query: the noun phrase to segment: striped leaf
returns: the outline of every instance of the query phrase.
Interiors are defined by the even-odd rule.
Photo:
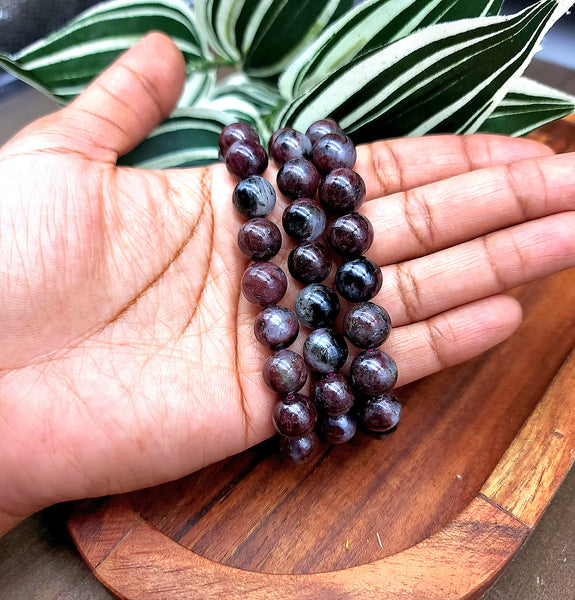
[[[497,14],[502,2],[501,0],[368,0],[355,8],[325,30],[319,38],[296,58],[284,72],[279,81],[280,92],[284,98],[291,99],[316,83],[358,55],[401,39],[419,29],[438,23]]]
[[[311,44],[327,25],[341,16],[352,7],[352,0],[198,0],[195,4],[198,18],[208,33],[211,44],[220,55],[242,63],[243,70],[249,75],[262,78],[270,78],[278,75],[286,65],[292,61],[299,52]]]
[[[134,150],[120,159],[119,164],[148,169],[161,169],[200,166],[218,161],[218,140],[222,129],[235,120],[233,116],[226,113],[205,108],[192,108],[178,110]]]
[[[546,123],[573,113],[575,109],[575,97],[527,78],[520,78],[498,106],[484,122],[479,130],[485,132],[516,136],[524,135]]]
[[[234,96],[247,102],[257,108],[261,115],[265,115],[277,108],[279,104],[283,102],[278,92],[276,87],[260,81],[252,79],[241,73],[235,73],[222,81],[215,87],[210,95],[210,99],[216,99],[220,97]]]
[[[63,103],[71,100],[83,90],[90,81],[106,67],[122,52],[129,48],[139,39],[151,30],[158,30],[170,35],[183,53],[190,73],[204,68],[210,56],[207,45],[195,23],[194,14],[182,0],[114,0],[99,5],[86,11],[55,33],[29,46],[13,57],[0,55],[0,66]],[[203,89],[210,85],[211,78],[200,72],[190,84],[190,88]]]
[[[547,30],[572,4],[572,0],[542,0],[524,11],[509,17],[487,17],[434,25],[387,46],[359,56],[286,105],[276,119],[276,126],[289,125],[304,131],[314,121],[327,115],[337,120],[357,142],[407,135],[416,136],[434,132],[475,132],[501,101],[532,58]]]

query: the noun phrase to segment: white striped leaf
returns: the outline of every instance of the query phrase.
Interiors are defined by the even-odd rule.
[[[518,80],[503,100],[482,125],[480,131],[485,132],[516,136],[524,135],[544,124],[575,112],[575,97],[524,77]]]
[[[221,129],[235,121],[234,116],[223,112],[204,108],[189,108],[178,110],[134,150],[120,159],[118,164],[149,169],[161,169],[200,166],[218,161],[218,142]]]
[[[434,132],[448,132],[463,133],[476,131],[499,103],[525,68],[538,48],[544,35],[554,22],[569,9],[573,0],[543,0],[523,11],[510,17],[487,17],[434,25],[382,48],[357,57],[288,104],[276,118],[275,126],[289,125],[303,132],[315,120],[330,115],[358,142],[407,135],[416,136]]]
[[[202,99],[196,106],[196,108],[205,108],[222,112],[232,117],[234,122],[241,121],[251,124],[256,130],[262,140],[268,140],[271,134],[271,131],[255,106],[246,100],[233,95],[222,95],[214,99]]]
[[[129,48],[139,39],[151,30],[158,30],[170,35],[183,53],[187,63],[189,74],[204,68],[210,57],[207,45],[195,23],[194,14],[182,0],[157,0],[153,1],[125,0],[114,0],[99,5],[83,13],[55,33],[29,46],[13,57],[0,54],[0,65],[20,78],[63,102],[69,101],[82,91],[91,80],[104,69],[122,52]],[[201,72],[190,87],[205,89],[212,79]]]
[[[221,97],[225,97],[234,96],[249,103],[255,107],[263,117],[283,103],[276,87],[261,81],[252,79],[241,73],[234,73],[219,83],[211,92],[210,98],[215,100]]]
[[[318,39],[298,56],[283,73],[279,81],[280,92],[284,98],[291,99],[327,76],[337,68],[347,63],[356,56],[400,39],[419,29],[438,23],[497,14],[503,0],[369,0],[357,6],[325,30]]]

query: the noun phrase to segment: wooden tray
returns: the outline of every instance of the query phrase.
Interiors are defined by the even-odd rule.
[[[398,432],[380,441],[361,436],[350,444],[326,450],[310,464],[295,467],[284,463],[267,443],[173,483],[127,495],[82,504],[68,524],[72,537],[96,576],[116,594],[129,600],[223,599],[396,600],[455,600],[478,598],[529,535],[575,459],[575,275],[572,269],[514,291],[525,310],[525,320],[514,337],[487,354],[403,388],[404,414]],[[565,122],[544,129],[539,135],[565,152],[565,129],[575,127]]]

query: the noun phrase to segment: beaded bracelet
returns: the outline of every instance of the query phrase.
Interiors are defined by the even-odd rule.
[[[382,286],[381,269],[364,255],[374,241],[373,227],[367,218],[357,212],[366,196],[365,182],[353,168],[356,158],[355,146],[335,121],[324,119],[311,124],[305,135],[290,128],[282,128],[272,135],[268,144],[269,155],[278,167],[277,187],[291,201],[282,216],[283,231],[299,243],[288,256],[288,270],[295,280],[306,286],[298,293],[294,310],[278,304],[287,291],[287,277],[281,268],[270,261],[281,249],[282,237],[279,228],[266,218],[275,207],[276,195],[273,186],[261,176],[268,165],[268,156],[255,129],[244,123],[235,123],[224,128],[219,140],[220,151],[229,171],[239,179],[233,193],[233,206],[247,220],[238,233],[239,249],[253,261],[242,276],[242,293],[249,301],[264,307],[255,319],[254,330],[257,340],[275,352],[263,364],[264,383],[281,396],[273,409],[273,423],[280,437],[280,451],[297,463],[304,462],[313,457],[319,445],[316,428],[324,441],[334,444],[347,442],[355,435],[358,423],[368,432],[379,434],[394,430],[400,418],[401,405],[390,392],[397,380],[397,368],[392,358],[377,348],[389,337],[391,321],[387,311],[371,301]],[[302,356],[287,349],[299,335],[299,323],[312,330],[305,341]],[[346,339],[362,351],[352,360],[349,379],[339,372],[349,356]],[[332,253],[341,258],[335,277],[336,292],[322,283],[331,273]],[[334,328],[340,309],[339,295],[352,304],[344,317],[342,334]],[[308,366],[317,376],[312,387],[312,399],[298,392],[308,379]],[[326,244],[319,241],[323,234]]]

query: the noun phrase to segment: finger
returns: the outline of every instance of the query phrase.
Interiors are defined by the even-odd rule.
[[[382,141],[357,147],[357,160],[354,168],[365,180],[368,200],[407,190],[475,170],[525,159],[552,155],[553,151],[549,147],[531,140],[483,134],[465,136],[447,135],[430,136],[419,138],[405,138]]]
[[[150,33],[122,55],[96,79],[92,82],[84,92],[66,108],[38,121],[26,130],[26,134],[35,132],[42,135],[41,146],[56,145],[85,154],[90,158],[107,162],[112,162],[135,147],[160,123],[167,118],[175,106],[182,90],[185,79],[185,64],[182,54],[168,37],[160,33]]]
[[[359,210],[372,222],[375,233],[375,242],[370,250],[369,256],[379,264],[388,264],[427,254],[465,241],[495,230],[562,211],[575,209],[575,153],[519,161],[508,165],[484,169],[366,203]]]
[[[575,266],[575,211],[554,215],[496,232],[440,252],[414,260],[383,268],[383,286],[375,301],[389,311],[393,325],[398,326],[419,321],[457,306],[490,296],[552,273]]]
[[[393,357],[398,366],[399,377],[397,385],[401,386],[476,356],[498,344],[510,336],[520,324],[522,315],[521,307],[516,300],[508,296],[500,295],[480,300],[451,310],[435,316],[428,320],[392,330],[389,339],[382,348]]]

